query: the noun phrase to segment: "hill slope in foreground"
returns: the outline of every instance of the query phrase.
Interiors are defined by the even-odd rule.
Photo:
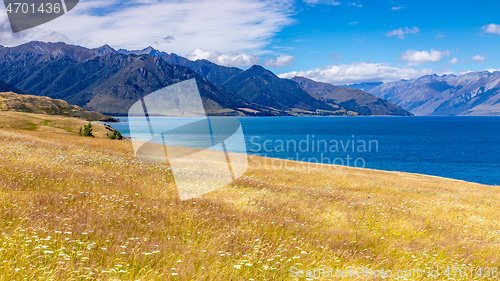
[[[493,267],[499,265],[500,228],[498,218],[500,210],[500,188],[428,176],[321,165],[311,169],[299,162],[286,162],[286,169],[274,166],[266,158],[250,157],[252,168],[234,184],[197,199],[181,202],[178,198],[170,170],[166,165],[140,163],[134,158],[131,142],[80,137],[76,135],[22,130],[0,129],[0,218],[2,225],[0,260],[0,280],[41,279],[71,280],[76,279],[135,280],[290,280],[290,269],[317,269],[325,266],[345,271],[352,267],[366,267],[373,270],[408,270],[439,266]]]
[[[9,130],[12,129],[19,129],[25,131],[34,131],[42,133],[57,133],[62,138],[78,134],[80,129],[89,122],[75,117],[73,118],[56,115],[38,114],[7,111],[0,111],[0,130],[5,129]],[[97,138],[107,138],[115,131],[111,128],[97,123],[93,123],[93,135]],[[3,158],[2,152],[0,149],[0,165]]]
[[[52,99],[48,97],[19,94],[12,92],[0,92],[0,111],[9,111],[30,113],[50,115],[57,115],[69,117],[77,117],[82,119],[94,121],[117,122],[117,120],[97,112],[88,111],[80,107],[70,104],[63,100]]]

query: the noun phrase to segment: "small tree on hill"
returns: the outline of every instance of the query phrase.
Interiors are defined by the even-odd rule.
[[[110,139],[114,139],[121,140],[123,139],[123,137],[119,131],[115,130],[113,130],[113,134],[109,136]]]
[[[92,131],[93,131],[92,124],[89,120],[89,123],[80,128],[80,134],[81,136],[90,137],[94,137]]]

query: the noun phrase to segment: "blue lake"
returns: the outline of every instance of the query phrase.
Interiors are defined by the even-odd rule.
[[[318,162],[392,171],[399,171],[432,175],[500,186],[500,117],[284,117],[256,118],[239,118],[245,137],[246,151],[250,154],[275,158],[296,160],[308,162]],[[125,136],[130,136],[127,118],[118,118],[124,122],[111,125]],[[232,151],[244,152],[245,145],[237,143],[228,148]],[[146,125],[142,137],[146,140],[149,132]]]

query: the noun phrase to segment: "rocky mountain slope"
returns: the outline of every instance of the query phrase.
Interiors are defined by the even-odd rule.
[[[117,52],[124,54],[130,54],[143,55],[145,54],[162,58],[164,60],[170,64],[174,65],[178,65],[187,67],[191,69],[200,75],[200,76],[209,81],[216,84],[223,84],[229,80],[233,77],[243,72],[243,70],[235,67],[227,67],[218,65],[207,60],[200,60],[192,61],[186,58],[177,55],[173,53],[170,54],[165,52],[158,51],[151,47],[148,47],[142,50],[129,51],[121,49]]]

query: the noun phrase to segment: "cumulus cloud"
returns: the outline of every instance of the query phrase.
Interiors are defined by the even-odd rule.
[[[485,26],[483,26],[483,28],[484,32],[487,33],[500,35],[500,25],[498,25],[493,23]]]
[[[260,58],[252,55],[244,54],[237,54],[231,53],[225,54],[221,54],[215,51],[209,51],[201,49],[195,49],[187,58],[193,61],[200,60],[204,59],[210,61],[219,65],[231,67],[243,67],[255,65],[259,62]]]
[[[475,61],[476,62],[484,62],[486,60],[485,56],[482,56],[478,54],[476,55],[472,57],[471,56],[471,60]]]
[[[449,63],[454,64],[460,63],[459,62],[458,58],[452,58],[453,59],[449,60]]]
[[[402,39],[406,37],[404,36],[407,34],[415,34],[420,32],[420,28],[418,27],[414,27],[410,28],[406,27],[404,29],[402,28],[397,29],[387,33],[386,34],[387,37],[398,36],[398,38]]]
[[[262,51],[282,28],[295,22],[292,18],[294,0],[188,0],[182,1],[160,0],[84,0],[66,15],[33,29],[18,33],[12,35],[6,13],[0,13],[0,42],[4,45],[13,46],[33,40],[40,40],[52,34],[59,34],[68,43],[94,47],[109,44],[115,48],[139,49],[149,45],[161,50],[178,53],[182,55],[190,53],[195,47],[207,50],[217,50],[218,52],[255,53]]]
[[[407,65],[414,66],[424,64],[432,62],[437,62],[442,60],[444,55],[445,56],[449,56],[452,54],[448,51],[440,51],[434,50],[428,51],[424,51],[408,50],[400,55],[400,60],[405,61],[409,64]]]
[[[37,40],[51,42],[55,42],[64,41],[68,40],[67,36],[58,32],[47,30],[45,30],[41,33],[39,33],[35,30],[28,30],[14,34],[9,23],[7,13],[0,12],[0,42],[2,45],[9,46],[19,45],[33,40]]]
[[[333,0],[303,0],[303,2],[309,5],[315,6],[313,5],[320,4],[331,5],[336,6],[341,5],[341,2],[340,2]]]
[[[390,82],[405,79],[413,79],[425,75],[435,73],[430,69],[399,68],[383,63],[376,63],[359,62],[351,64],[332,65],[308,71],[297,71],[286,73],[279,75],[282,78],[292,78],[296,76],[302,76],[317,81],[339,85],[354,83],[369,82]]]
[[[263,66],[271,68],[276,68],[293,65],[294,63],[295,57],[290,55],[280,55],[280,56],[274,59],[266,59],[266,60],[263,64]]]

